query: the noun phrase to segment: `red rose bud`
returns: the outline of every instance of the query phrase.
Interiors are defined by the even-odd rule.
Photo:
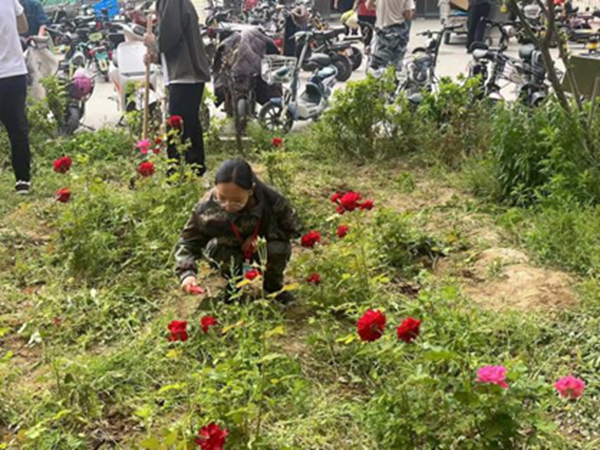
[[[146,177],[152,176],[154,173],[154,164],[150,161],[146,161],[141,163],[137,170],[137,171],[141,176]]]
[[[386,318],[384,314],[376,310],[367,310],[357,323],[357,331],[362,341],[377,341],[383,334],[386,322]]]
[[[55,192],[56,197],[56,201],[63,203],[68,203],[71,197],[71,193],[69,189],[67,188],[63,188]]]
[[[344,208],[341,206],[337,206],[336,208],[336,212],[340,214],[341,215],[343,215],[345,212]]]
[[[343,195],[337,192],[333,194],[331,198],[331,202],[334,203],[338,202],[338,201],[342,196]]]
[[[319,232],[317,231],[312,231],[302,236],[301,241],[301,246],[305,248],[312,248],[318,243],[321,241],[321,236]]]
[[[373,200],[367,200],[360,204],[359,206],[361,210],[371,210],[375,207],[374,206]]]
[[[345,237],[347,234],[349,230],[349,226],[347,225],[340,225],[337,229],[337,235],[340,239]]]
[[[72,159],[68,156],[64,156],[59,158],[58,158],[54,161],[53,168],[54,172],[63,174],[67,173],[70,169],[72,165]]]
[[[315,272],[307,278],[307,282],[311,284],[318,285],[321,283],[321,278],[319,274]]]
[[[273,147],[281,147],[283,144],[283,139],[278,137],[276,137],[272,139],[271,143]]]
[[[216,318],[215,318],[211,316],[206,316],[202,318],[200,322],[201,328],[204,333],[207,333],[212,326],[217,326],[220,324],[219,323]]]
[[[195,440],[195,443],[203,450],[223,450],[228,433],[228,429],[222,429],[214,422],[204,427],[199,431],[198,436]]]
[[[176,129],[180,129],[182,127],[183,123],[183,119],[181,116],[177,115],[171,115],[167,122],[169,126]]]
[[[168,330],[171,332],[167,339],[171,342],[180,341],[184,342],[188,340],[187,325],[187,321],[181,321],[173,320],[168,326]]]
[[[154,144],[157,145],[161,145],[163,141],[160,137],[156,137],[154,141]]]
[[[258,270],[254,269],[248,271],[244,276],[247,280],[252,281],[260,276],[261,276],[261,274]]]
[[[416,320],[410,316],[402,322],[397,328],[397,335],[398,339],[403,341],[409,343],[416,339],[418,337],[420,330],[420,326],[421,320]]]

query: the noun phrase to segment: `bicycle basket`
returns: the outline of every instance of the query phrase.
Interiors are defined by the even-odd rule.
[[[292,80],[297,59],[293,57],[285,57],[277,55],[268,55],[263,58],[261,74],[264,81],[269,84],[276,84],[287,83]]]

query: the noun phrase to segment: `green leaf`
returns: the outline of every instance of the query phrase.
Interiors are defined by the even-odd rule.
[[[14,352],[9,350],[2,358],[1,360],[0,358],[0,363],[5,363],[9,361],[14,355]]]
[[[140,446],[145,449],[152,450],[159,450],[159,449],[161,445],[160,441],[156,438],[154,437],[150,437],[140,442]]]
[[[276,335],[284,335],[285,333],[284,327],[280,325],[271,330],[267,331],[265,334],[266,337],[269,338]]]
[[[152,410],[150,407],[146,406],[135,410],[134,415],[143,419],[147,419],[152,416]]]
[[[167,434],[164,439],[164,444],[167,446],[171,446],[175,444],[177,440],[178,434],[176,430],[173,430],[173,431]]]
[[[184,388],[187,387],[187,383],[176,383],[178,384],[173,384],[164,386],[162,387],[158,390],[158,394],[162,394],[169,391],[174,390],[179,390]]]

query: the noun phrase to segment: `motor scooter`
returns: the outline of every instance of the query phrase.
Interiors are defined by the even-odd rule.
[[[299,58],[287,57],[275,55],[268,56],[263,59],[262,76],[265,81],[270,84],[281,83],[279,84],[290,83],[290,88],[284,90],[283,96],[279,98],[273,98],[268,102],[264,104],[259,113],[259,119],[268,130],[286,133],[290,131],[295,121],[316,120],[328,106],[330,97],[338,74],[337,69],[329,55],[318,53],[314,53],[306,60],[307,49],[313,33],[309,31],[303,31],[295,34],[294,39],[303,46]],[[317,68],[304,87],[304,91],[300,95],[300,72],[307,62]]]
[[[143,42],[145,31],[144,27],[119,23],[112,25],[113,36],[117,30],[122,34],[124,41],[119,44],[113,52],[109,70],[109,77],[114,86],[117,96],[118,106],[124,117],[126,113],[137,111],[143,111],[144,105],[145,79],[146,67],[144,61],[144,55],[148,52]],[[156,111],[159,104],[165,97],[164,83],[162,74],[156,65],[150,64],[150,88],[149,103],[151,111]]]

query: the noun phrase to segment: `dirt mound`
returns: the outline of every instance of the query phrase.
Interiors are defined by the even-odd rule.
[[[574,281],[568,274],[559,271],[531,266],[527,255],[521,251],[509,248],[493,248],[480,253],[476,258],[465,286],[465,293],[477,302],[494,309],[517,309],[522,310],[563,308],[576,304],[576,299],[571,287]]]

